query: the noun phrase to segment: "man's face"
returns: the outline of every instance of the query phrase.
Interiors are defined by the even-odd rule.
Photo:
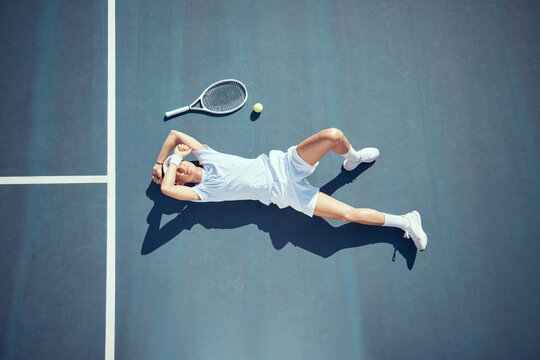
[[[176,184],[178,185],[182,185],[186,183],[192,182],[195,177],[196,176],[195,171],[196,166],[192,163],[188,161],[182,161],[179,165],[177,169],[176,176]]]

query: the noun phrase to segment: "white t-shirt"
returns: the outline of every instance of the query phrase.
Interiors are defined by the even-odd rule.
[[[318,197],[319,189],[311,185],[306,178],[314,171],[318,164],[311,165],[304,161],[298,154],[294,145],[285,152],[274,150],[270,151],[269,156],[263,154],[254,159],[250,159],[218,152],[205,145],[205,149],[192,152],[203,166],[203,175],[200,183],[192,188],[198,194],[202,202],[215,202],[233,200],[258,200],[267,205],[273,203],[282,209],[289,206],[312,217]]]
[[[205,145],[206,149],[193,151],[193,153],[201,165],[203,165],[203,175],[200,183],[192,188],[199,196],[202,202],[215,202],[233,200],[258,200],[267,205],[270,204],[270,200],[272,180],[271,176],[268,172],[267,167],[268,157],[264,154],[254,159],[249,159],[233,155],[221,153],[214,150]]]

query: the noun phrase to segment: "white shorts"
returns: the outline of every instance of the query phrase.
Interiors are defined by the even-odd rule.
[[[313,173],[318,164],[311,165],[301,158],[296,150],[296,146],[292,146],[286,152],[275,150],[270,151],[269,156],[270,166],[273,178],[273,182],[271,192],[271,202],[282,208],[289,206],[312,217],[318,197],[319,189],[313,186],[307,181],[306,177]]]

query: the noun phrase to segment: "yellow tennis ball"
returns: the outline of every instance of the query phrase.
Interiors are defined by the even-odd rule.
[[[257,103],[253,106],[253,110],[258,113],[262,112],[263,108],[262,104],[258,103]]]

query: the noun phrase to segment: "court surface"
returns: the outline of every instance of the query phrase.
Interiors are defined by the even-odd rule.
[[[39,1],[0,2],[3,91],[0,152],[1,295],[0,359],[474,359],[540,358],[540,287],[538,279],[540,177],[540,47],[539,4],[533,1],[237,1]],[[151,170],[166,135],[175,128],[220,151],[251,158],[274,149],[284,150],[320,130],[332,127],[341,129],[355,147],[378,146],[382,155],[376,162],[349,173],[341,171],[342,157],[329,153],[308,180],[324,192],[350,204],[400,214],[417,208],[430,241],[427,250],[420,254],[400,230],[338,223],[251,201],[204,204],[168,200],[151,181]],[[234,77],[248,86],[248,104],[229,116],[212,116],[191,112],[166,121],[163,112],[190,104],[211,82]],[[265,106],[259,117],[250,110],[257,101]]]

